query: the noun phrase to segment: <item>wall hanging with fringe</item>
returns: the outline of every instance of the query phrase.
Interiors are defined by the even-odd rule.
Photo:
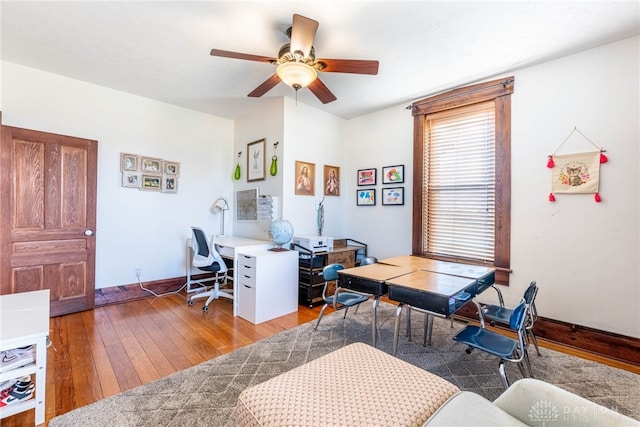
[[[549,195],[549,202],[555,202],[555,194],[563,193],[570,194],[586,193],[594,194],[594,198],[597,203],[602,201],[599,191],[599,180],[600,164],[608,161],[603,148],[599,147],[588,138],[575,127],[572,131],[556,150],[553,154],[548,156],[547,167],[552,169],[552,181],[551,192]],[[573,134],[575,131],[579,134],[595,147],[599,151],[558,155],[557,152]]]

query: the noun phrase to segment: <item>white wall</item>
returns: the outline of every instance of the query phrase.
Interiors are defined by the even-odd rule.
[[[136,282],[135,268],[141,268],[143,281],[185,276],[185,238],[190,236],[190,225],[200,225],[212,233],[218,229],[218,219],[208,211],[217,196],[232,193],[231,173],[232,165],[233,121],[219,118],[2,61],[2,93],[3,123],[7,125],[98,140],[98,163],[96,253],[96,289]],[[120,152],[139,154],[180,162],[180,174],[177,194],[164,194],[121,187]]]
[[[541,316],[634,337],[640,337],[640,238],[639,117],[639,37],[629,39],[532,67],[514,71],[515,91],[512,97],[512,285],[503,291],[509,304],[516,304],[530,280],[536,280],[540,287],[537,306]],[[392,163],[411,165],[412,122],[410,112],[400,106],[348,121],[350,164],[348,174],[354,176],[358,168],[379,167]],[[596,203],[592,195],[556,195],[556,203],[548,202],[552,172],[546,166],[547,156],[556,150],[575,126],[592,141],[606,149],[609,162],[601,166],[600,203]],[[356,207],[353,200],[349,201],[347,226],[350,234],[369,243],[371,253],[378,256],[410,253],[411,202],[408,197],[404,208],[377,206],[373,208]],[[566,144],[562,152],[593,151],[593,146],[580,137],[573,136]],[[408,195],[412,190],[405,184]]]
[[[338,238],[348,238],[346,226],[347,210],[345,192],[348,187],[344,184],[350,177],[346,170],[347,161],[346,148],[349,144],[344,135],[345,120],[285,98],[285,159],[283,171],[283,201],[284,217],[292,222],[297,236],[318,235],[317,224],[317,208],[324,198],[323,165],[340,166],[340,188],[342,196],[325,196],[324,201],[324,224],[323,235]],[[295,181],[297,173],[295,166],[296,161],[315,163],[315,173],[314,180],[315,196],[295,195]]]

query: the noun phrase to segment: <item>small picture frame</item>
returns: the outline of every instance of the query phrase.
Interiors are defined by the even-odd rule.
[[[162,176],[158,175],[149,175],[141,174],[141,184],[140,189],[147,191],[156,191],[160,192],[162,184]]]
[[[171,161],[166,161],[166,159],[163,163],[163,173],[168,176],[172,176],[176,177],[179,176],[180,167],[180,163],[179,162]]]
[[[142,157],[141,166],[141,171],[144,172],[158,173],[162,173],[163,160],[162,159],[146,157]]]
[[[382,184],[393,184],[404,183],[404,165],[397,165],[393,166],[387,166],[382,168]]]
[[[166,175],[162,177],[162,187],[161,192],[164,193],[177,193],[178,182],[178,178],[175,176]]]
[[[141,183],[140,172],[124,171],[122,173],[122,187],[133,188],[140,188]]]
[[[404,205],[404,187],[391,187],[387,188],[382,188],[382,205]]]
[[[357,206],[374,206],[376,203],[376,189],[358,189],[356,198],[357,202]]]
[[[314,185],[315,181],[315,164],[301,161],[295,161],[295,169],[296,173],[295,178],[295,195],[314,195],[315,193]]]
[[[340,167],[327,165],[324,165],[323,170],[323,178],[324,196],[340,196]]]
[[[265,180],[265,139],[261,139],[247,144],[247,182],[260,181]]]
[[[369,168],[367,169],[361,169],[357,171],[357,186],[363,186],[376,185],[377,177],[377,168]]]
[[[120,163],[121,171],[139,171],[139,156],[133,154],[125,153],[121,153],[121,159]]]

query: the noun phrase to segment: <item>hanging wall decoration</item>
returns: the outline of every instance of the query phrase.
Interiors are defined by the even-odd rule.
[[[242,153],[242,151],[241,151],[237,153],[238,160],[237,158],[237,163],[234,170],[234,178],[235,180],[239,180],[241,177],[241,173],[240,162],[239,160]]]
[[[276,176],[277,174],[277,155],[276,153],[279,142],[278,140],[274,145],[274,155],[272,156],[272,160],[270,168],[270,175],[272,176]]]
[[[595,144],[590,140],[575,127],[567,138],[563,141],[553,154],[548,156],[547,167],[552,169],[552,181],[551,192],[549,195],[549,202],[555,202],[555,194],[563,193],[568,194],[594,194],[594,198],[596,202],[601,202],[601,198],[599,194],[599,182],[600,164],[608,161],[603,149]],[[574,132],[578,133],[594,146],[598,151],[558,155],[556,153],[572,135]]]

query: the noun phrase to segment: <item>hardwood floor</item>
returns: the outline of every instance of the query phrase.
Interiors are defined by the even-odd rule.
[[[99,307],[93,310],[51,318],[51,346],[48,351],[46,406],[46,423],[54,417],[98,400],[155,380],[234,350],[317,318],[321,306],[311,308],[299,306],[298,312],[256,325],[232,315],[232,306],[229,300],[217,300],[212,303],[208,312],[204,313],[198,303],[188,308],[184,293]],[[34,410],[1,420],[2,427],[34,426]],[[541,346],[591,359],[589,354],[542,341]],[[596,361],[637,372],[635,366],[600,358]]]

